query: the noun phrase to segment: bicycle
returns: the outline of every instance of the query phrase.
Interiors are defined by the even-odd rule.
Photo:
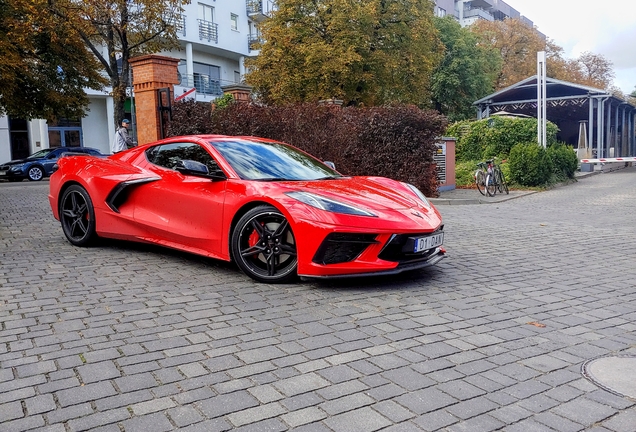
[[[493,197],[495,196],[497,192],[509,194],[509,189],[503,173],[499,165],[495,163],[495,159],[491,159],[478,163],[478,169],[475,173],[475,180],[477,188],[482,195],[487,195]]]
[[[488,169],[490,161],[482,162],[477,164],[478,168],[474,175],[476,185],[478,190],[482,195],[486,195],[486,181],[488,174]]]

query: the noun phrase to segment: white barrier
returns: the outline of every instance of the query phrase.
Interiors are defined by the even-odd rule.
[[[612,158],[590,159],[581,159],[580,162],[583,163],[601,163],[622,162],[636,162],[636,157],[622,157],[618,158]]]

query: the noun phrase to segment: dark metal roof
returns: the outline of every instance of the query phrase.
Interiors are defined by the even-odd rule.
[[[502,104],[519,103],[528,102],[537,100],[537,76],[535,75],[474,102],[474,105]],[[621,100],[604,90],[586,86],[558,80],[551,78],[546,78],[546,99],[549,100],[567,99],[591,96],[606,96]]]

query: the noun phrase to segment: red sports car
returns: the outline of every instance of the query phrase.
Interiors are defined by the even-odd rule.
[[[337,277],[376,274],[391,274],[435,264],[444,257],[442,217],[415,186],[386,178],[344,176],[326,164],[290,145],[262,138],[201,135],[175,137],[137,147],[105,158],[77,155],[60,158],[57,169],[51,177],[49,198],[53,214],[60,222],[66,238],[74,245],[84,246],[101,237],[152,243],[221,260],[234,261],[245,274],[260,282],[281,283],[298,277]]]

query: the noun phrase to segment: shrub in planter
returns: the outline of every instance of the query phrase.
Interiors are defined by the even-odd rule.
[[[553,171],[554,174],[559,181],[570,178],[574,178],[574,174],[578,167],[578,157],[572,146],[561,143],[557,143],[547,148],[547,154],[552,161]]]
[[[522,186],[540,186],[548,183],[552,174],[552,162],[545,149],[537,143],[533,142],[516,144],[510,151],[510,154],[507,162],[509,169],[511,181]]]

